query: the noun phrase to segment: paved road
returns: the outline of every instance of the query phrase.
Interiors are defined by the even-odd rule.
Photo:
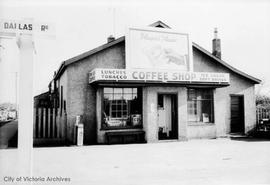
[[[32,184],[40,184],[51,185],[55,184],[82,185],[147,185],[199,185],[203,184],[212,185],[254,185],[259,184],[270,185],[270,141],[241,141],[226,139],[217,139],[215,140],[193,140],[185,142],[176,142],[149,144],[117,145],[88,146],[80,147],[37,148],[33,148],[33,176],[42,178],[53,177],[70,178],[70,182],[41,182]],[[18,150],[0,150],[0,162],[1,166],[0,175],[0,184],[7,184],[12,185],[17,183],[3,182],[4,176],[18,176],[21,174],[15,171],[24,167],[17,166],[17,154]]]
[[[0,149],[3,149],[8,148],[9,143],[12,141],[13,143],[15,142],[11,140],[14,140],[14,136],[15,138],[18,130],[18,121],[11,121],[0,127]]]
[[[0,127],[10,122],[11,121],[0,121]]]

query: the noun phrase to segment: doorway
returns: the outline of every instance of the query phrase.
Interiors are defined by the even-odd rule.
[[[177,139],[178,137],[178,133],[177,114],[177,98],[176,94],[158,94],[158,105],[157,109],[158,119],[158,136],[159,140],[173,139]]]
[[[231,133],[244,133],[245,129],[244,124],[244,96],[242,95],[231,95]]]

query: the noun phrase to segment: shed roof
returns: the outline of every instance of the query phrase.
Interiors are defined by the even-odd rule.
[[[106,49],[115,45],[122,42],[125,42],[125,36],[123,36],[113,41],[102,45],[98,47],[86,52],[81,54],[62,62],[59,68],[54,77],[54,79],[58,79],[65,70],[67,66],[68,66],[79,61],[84,58],[88,57]],[[261,80],[247,74],[233,67],[224,61],[216,57],[211,53],[197,44],[193,42],[192,45],[192,46],[211,58],[215,60],[214,61],[220,64],[231,71],[251,81],[256,84],[258,84],[262,81]],[[156,22],[156,24],[161,24],[158,22]]]

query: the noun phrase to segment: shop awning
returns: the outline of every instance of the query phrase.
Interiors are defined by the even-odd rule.
[[[89,83],[92,84],[106,83],[106,84],[110,83],[129,84],[169,84],[189,85],[198,86],[204,85],[217,86],[226,86],[230,85],[230,78],[229,73],[219,73],[197,72],[189,72],[166,70],[139,69],[116,69],[96,68],[89,73]]]

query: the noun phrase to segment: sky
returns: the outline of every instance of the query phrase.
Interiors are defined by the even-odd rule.
[[[151,0],[139,1],[127,0],[123,1],[119,0],[109,1],[101,0],[97,1],[69,0],[63,1],[57,0],[39,1],[37,0],[33,1],[0,0],[0,19],[8,19],[19,20],[27,18],[31,18],[36,22],[47,22],[56,29],[54,38],[48,38],[37,35],[34,35],[35,52],[34,57],[34,95],[44,92],[48,90],[48,84],[52,78],[54,73],[63,61],[99,46],[105,43],[109,35],[113,35],[117,38],[125,35],[127,28],[131,26],[146,26],[156,21],[161,20],[175,30],[180,32],[189,33],[193,41],[209,51],[212,51],[213,30],[217,26],[221,41],[222,59],[229,64],[242,71],[262,80],[262,85],[258,86],[257,90],[264,94],[270,94],[270,33],[270,1],[264,0],[206,0],[202,1],[196,0],[180,0],[176,1],[172,0]],[[19,50],[14,39],[2,39],[0,41],[0,64],[0,102],[14,102],[16,95],[16,75],[19,69]]]

